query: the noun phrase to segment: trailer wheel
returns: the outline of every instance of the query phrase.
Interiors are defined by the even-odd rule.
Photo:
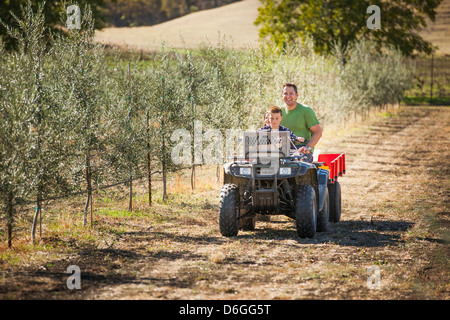
[[[239,190],[237,185],[231,184],[225,184],[222,188],[220,193],[219,212],[219,223],[220,231],[222,235],[228,237],[235,236],[238,234],[239,226],[239,219],[238,221],[239,213],[238,203],[239,195]]]
[[[341,217],[341,190],[340,185],[338,181],[336,181],[332,184],[328,184],[329,200],[330,206],[329,221],[334,222],[339,222]]]
[[[295,210],[296,216],[296,225],[297,233],[300,238],[306,238],[304,237],[312,238],[315,236],[317,221],[317,211],[318,211],[316,198],[316,194],[314,188],[310,185],[302,185],[298,187],[296,194]]]
[[[325,192],[323,201],[322,210],[319,211],[319,214],[317,220],[317,231],[322,232],[327,231],[328,229],[328,225],[330,213],[329,206],[329,195],[328,188],[325,188]]]

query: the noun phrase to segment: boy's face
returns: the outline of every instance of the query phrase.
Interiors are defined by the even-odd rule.
[[[273,128],[277,129],[281,123],[282,117],[280,113],[270,113],[269,117],[269,121],[271,128]]]

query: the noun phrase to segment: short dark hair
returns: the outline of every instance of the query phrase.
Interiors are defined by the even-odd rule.
[[[297,91],[297,87],[294,83],[288,82],[284,84],[282,88],[284,90],[285,87],[293,87],[295,92],[295,93],[299,93]]]
[[[272,113],[280,113],[281,117],[282,115],[282,110],[281,108],[277,106],[274,106],[270,108],[269,112]]]

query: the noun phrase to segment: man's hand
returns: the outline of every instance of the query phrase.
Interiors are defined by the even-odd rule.
[[[308,129],[310,129],[312,133],[312,136],[308,143],[314,147],[320,139],[322,135],[322,131],[319,123],[316,125]],[[310,154],[311,152],[311,148],[313,147],[307,146],[303,146],[298,149],[298,151],[305,154]]]
[[[297,141],[300,142],[305,142],[305,138],[303,137],[297,137]]]

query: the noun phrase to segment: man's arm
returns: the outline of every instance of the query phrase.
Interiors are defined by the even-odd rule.
[[[312,134],[311,138],[307,145],[308,146],[312,148],[317,144],[320,139],[322,135],[322,130],[320,126],[320,123],[309,128],[311,130]],[[298,149],[298,151],[304,153],[309,154],[310,152],[307,148],[303,147],[302,147]]]

